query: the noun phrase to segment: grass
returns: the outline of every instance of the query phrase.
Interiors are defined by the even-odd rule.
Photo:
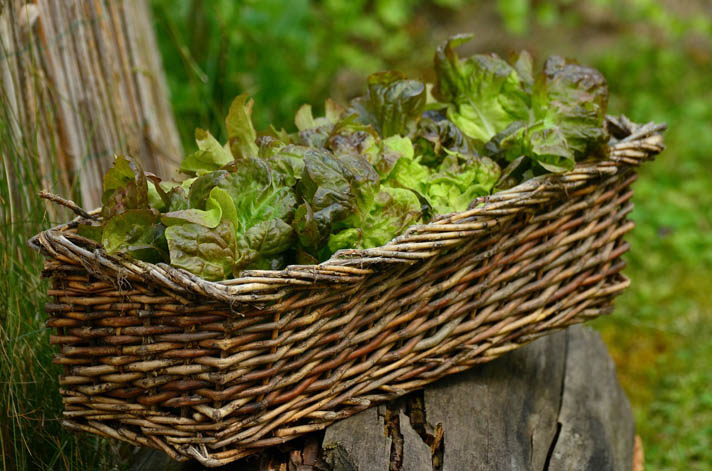
[[[612,112],[624,112],[637,121],[666,121],[670,127],[664,138],[668,148],[657,161],[645,166],[635,187],[635,210],[633,216],[638,226],[629,238],[632,245],[626,273],[632,280],[632,287],[618,300],[615,314],[593,323],[602,333],[617,364],[620,379],[634,407],[638,433],[643,437],[647,464],[654,470],[707,470],[712,462],[712,292],[712,134],[712,90],[708,87],[712,69],[708,44],[701,49],[699,44],[676,40],[657,42],[627,38],[624,51],[614,49],[598,58],[598,66],[611,80]]]
[[[63,428],[59,421],[62,405],[57,390],[57,379],[60,369],[52,361],[55,349],[49,342],[49,330],[44,326],[45,316],[43,309],[47,284],[40,276],[42,258],[28,247],[27,238],[51,225],[44,204],[36,195],[43,186],[38,165],[37,143],[32,135],[19,139],[13,127],[17,125],[17,119],[2,99],[0,109],[0,228],[0,306],[0,467],[4,470],[85,470],[114,469],[115,445],[105,440],[85,435],[73,434]],[[1,97],[6,96],[7,84],[0,84]]]

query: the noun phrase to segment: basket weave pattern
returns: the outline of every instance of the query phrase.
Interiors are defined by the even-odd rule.
[[[443,216],[427,225],[414,226],[387,245],[376,249],[343,251],[318,266],[294,266],[281,271],[251,271],[234,280],[212,283],[166,265],[154,265],[107,255],[99,245],[75,234],[77,220],[39,234],[30,242],[47,257],[44,274],[52,279],[47,325],[57,330],[50,340],[61,347],[55,361],[65,367],[60,380],[65,426],[163,450],[177,460],[194,458],[207,466],[218,466],[330,424],[372,406],[497,357],[551,331],[610,312],[613,298],[628,286],[620,256],[629,248],[623,237],[634,225],[625,218],[632,209],[630,184],[636,179],[635,166],[663,150],[660,125],[637,126],[624,118],[608,120],[609,128],[616,137],[607,160],[580,164],[567,174],[539,177],[503,192],[476,200],[468,211]]]

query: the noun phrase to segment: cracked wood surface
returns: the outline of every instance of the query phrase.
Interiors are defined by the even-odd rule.
[[[218,469],[230,470],[333,471],[490,470],[550,470],[630,471],[633,465],[634,425],[630,405],[617,380],[615,368],[599,335],[587,327],[576,326],[536,341],[487,364],[464,373],[446,378],[418,392],[336,423],[324,431]],[[142,451],[131,471],[155,470],[184,471],[203,469],[195,463],[176,464],[156,451]]]

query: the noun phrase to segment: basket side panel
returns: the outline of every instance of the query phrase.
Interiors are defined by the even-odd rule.
[[[622,237],[634,226],[625,218],[632,208],[630,186],[635,177],[631,169],[578,189],[564,200],[528,213],[521,213],[495,232],[471,238],[426,261],[393,267],[350,287],[294,291],[290,296],[266,308],[241,308],[205,299],[180,299],[139,283],[119,285],[97,279],[84,268],[56,258],[47,262],[46,273],[52,277],[55,302],[47,306],[49,326],[57,329],[51,340],[61,348],[55,360],[66,368],[60,382],[65,403],[65,423],[71,427],[164,450],[176,458],[195,457],[208,466],[223,464],[260,449],[318,429],[377,403],[397,397],[441,378],[494,358],[548,332],[610,312],[613,298],[627,286],[621,256],[628,248]]]

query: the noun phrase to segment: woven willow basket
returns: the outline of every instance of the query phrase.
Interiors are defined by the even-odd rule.
[[[626,218],[632,209],[630,184],[636,179],[636,167],[662,150],[661,125],[638,126],[623,118],[606,120],[613,137],[608,160],[578,164],[572,172],[535,178],[507,191],[476,200],[468,211],[442,216],[427,225],[414,226],[387,245],[375,249],[343,251],[318,266],[295,266],[279,271],[251,271],[232,281],[208,282],[164,264],[155,265],[107,255],[99,245],[74,233],[78,219],[41,233],[29,242],[46,256],[44,275],[52,278],[47,325],[57,330],[50,340],[61,348],[54,361],[65,368],[59,380],[64,403],[64,426],[159,449],[178,460],[195,458],[207,467],[218,466],[326,426],[376,404],[398,397],[443,377],[490,360],[551,331],[610,312],[613,298],[627,287],[621,256],[629,247],[622,237],[634,227]]]

